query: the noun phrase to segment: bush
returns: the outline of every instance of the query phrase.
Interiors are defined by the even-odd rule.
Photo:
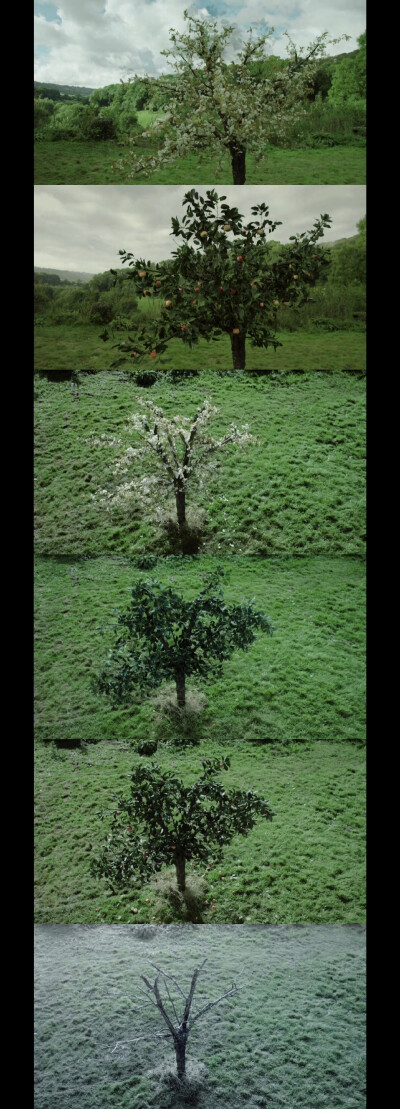
[[[70,141],[77,139],[79,137],[74,129],[70,128],[64,128],[55,126],[55,127],[50,128],[46,135],[47,139],[53,142]]]
[[[139,740],[136,745],[136,749],[140,755],[150,757],[156,753],[158,744],[156,740],[151,740]]]
[[[91,141],[101,141],[114,140],[118,137],[116,127],[113,119],[94,116],[86,122],[84,122],[82,130],[85,139]]]
[[[158,379],[158,375],[157,371],[142,371],[138,370],[133,374],[135,384],[141,387],[150,387],[154,385]]]

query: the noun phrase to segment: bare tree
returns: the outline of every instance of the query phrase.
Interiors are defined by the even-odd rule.
[[[140,976],[145,985],[146,989],[138,987],[139,991],[144,997],[146,1002],[158,1009],[167,1027],[167,1031],[155,1031],[150,1027],[142,1035],[129,1042],[135,1042],[150,1038],[161,1039],[171,1037],[173,1041],[176,1059],[176,1065],[177,1077],[180,1082],[184,1079],[186,1071],[186,1046],[189,1035],[196,1021],[224,999],[234,995],[242,988],[233,983],[230,989],[214,1000],[208,1000],[196,1012],[192,1013],[192,1006],[199,976],[208,959],[204,959],[200,966],[196,968],[192,976],[189,993],[185,994],[175,976],[169,974],[154,964],[149,964],[158,972],[153,984],[144,974]],[[113,1050],[114,1053],[123,1042],[119,1040]],[[164,986],[166,998],[161,997],[161,990]]]

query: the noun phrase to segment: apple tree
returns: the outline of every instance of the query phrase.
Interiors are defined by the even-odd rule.
[[[138,398],[143,411],[135,413],[128,420],[128,440],[103,437],[89,440],[92,444],[122,448],[112,472],[120,481],[115,490],[102,489],[94,498],[103,507],[112,512],[116,508],[127,507],[140,497],[146,507],[150,501],[154,513],[154,500],[165,504],[165,497],[172,493],[175,502],[177,527],[182,550],[186,549],[187,524],[186,503],[188,486],[196,481],[202,486],[213,470],[213,455],[231,443],[243,448],[257,439],[249,434],[248,425],[243,425],[241,429],[233,424],[221,438],[213,438],[208,429],[208,423],[219,411],[208,398],[200,405],[192,418],[177,415],[167,418],[163,410],[150,401]],[[138,464],[146,463],[147,459],[151,460],[154,474],[148,475],[145,466],[140,478],[137,472]],[[136,473],[131,481],[124,480],[129,473],[133,465]],[[132,444],[132,434],[139,437],[140,445]]]
[[[310,299],[309,292],[330,264],[327,252],[317,244],[331,221],[327,214],[321,215],[311,230],[294,236],[274,255],[266,239],[282,221],[271,221],[265,202],[251,208],[253,218],[246,223],[236,207],[231,207],[213,190],[207,190],[205,198],[193,189],[184,196],[185,212],[181,220],[172,217],[172,234],[181,242],[168,262],[152,265],[124,250],[119,251],[122,263],[128,263],[130,273],[120,275],[113,270],[115,280],[133,279],[138,297],[162,299],[161,316],[144,322],[131,336],[116,345],[124,356],[111,365],[117,365],[128,360],[155,359],[166,350],[170,339],[179,338],[191,347],[202,339],[216,341],[224,334],[229,335],[234,369],[244,369],[246,362],[246,338],[256,347],[280,346],[276,336],[278,307],[299,307]]]
[[[94,690],[109,697],[113,705],[129,704],[132,692],[137,689],[149,691],[158,687],[165,681],[174,680],[178,707],[184,708],[186,695],[186,678],[196,674],[204,679],[222,674],[224,661],[231,657],[235,649],[247,650],[254,642],[257,628],[271,635],[272,629],[270,618],[257,611],[251,602],[243,604],[226,604],[220,582],[224,572],[219,568],[209,575],[205,586],[193,600],[187,600],[171,588],[150,580],[139,580],[131,591],[131,600],[127,610],[119,614],[114,632],[114,645],[110,650],[100,673],[91,680]]]
[[[139,993],[158,1010],[167,1028],[164,1032],[156,1031],[151,1020],[150,1012],[147,1007],[147,1019],[143,1017],[143,1033],[129,1042],[135,1043],[140,1040],[172,1038],[175,1052],[177,1080],[180,1084],[185,1077],[186,1071],[186,1050],[188,1038],[195,1022],[223,1000],[233,996],[242,988],[232,981],[231,988],[213,1000],[207,1000],[193,1012],[194,997],[199,977],[207,961],[205,958],[192,975],[189,991],[186,995],[176,977],[150,961],[150,965],[157,973],[153,984],[144,974],[140,976],[146,988],[138,987]],[[113,1049],[113,1053],[125,1045],[126,1041],[118,1041]],[[137,1008],[137,1004],[133,1000],[132,1004]],[[141,1014],[144,1006],[140,1005]]]
[[[94,876],[105,878],[113,890],[120,888],[131,888],[134,882],[140,886],[148,882],[151,876],[167,866],[175,866],[178,891],[184,893],[186,886],[186,867],[191,861],[213,866],[222,859],[224,846],[230,843],[235,835],[247,836],[261,817],[271,822],[274,815],[268,802],[256,792],[227,787],[216,780],[220,770],[229,770],[230,757],[201,759],[203,771],[199,779],[188,786],[173,773],[155,764],[136,766],[131,775],[130,795],[126,798],[115,797],[110,830],[98,856],[92,860],[91,869]],[[105,820],[110,814],[103,810],[99,815]]]
[[[199,158],[203,155],[217,157],[219,167],[226,153],[231,161],[233,184],[244,185],[246,178],[246,153],[251,152],[259,159],[264,158],[266,145],[270,141],[283,140],[295,121],[304,114],[314,73],[325,53],[328,42],[326,31],[306,48],[297,49],[288,35],[288,57],[285,64],[260,67],[257,63],[268,61],[267,44],[273,35],[274,28],[257,38],[250,27],[247,39],[236,52],[236,60],[227,64],[227,56],[236,47],[238,31],[233,24],[219,28],[217,20],[190,15],[186,10],[187,33],[180,34],[171,28],[170,37],[172,48],[161,52],[169,59],[174,71],[173,78],[166,76],[152,82],[168,93],[169,98],[163,117],[157,120],[149,135],[159,140],[159,149],[144,156],[136,156],[134,143],[129,155],[118,164],[129,168],[132,176],[139,172],[147,174],[194,151]]]

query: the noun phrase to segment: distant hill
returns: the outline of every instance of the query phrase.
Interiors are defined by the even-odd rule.
[[[96,90],[92,88],[80,86],[71,86],[42,81],[34,81],[34,88],[41,89],[48,89],[57,90],[62,95],[67,95],[79,97],[80,96],[84,97],[89,96]]]
[[[36,273],[58,275],[61,281],[68,281],[74,284],[79,282],[86,283],[92,280],[95,274],[86,272],[52,269],[49,267],[42,267],[34,266],[34,272]]]

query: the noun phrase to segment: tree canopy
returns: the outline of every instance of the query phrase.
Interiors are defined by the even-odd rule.
[[[175,79],[161,78],[157,82],[160,88],[168,87],[169,99],[163,118],[157,120],[152,132],[159,138],[159,150],[143,157],[136,157],[134,144],[128,158],[121,161],[121,165],[129,165],[132,175],[139,172],[149,173],[191,151],[199,155],[212,153],[219,159],[229,153],[234,184],[244,184],[246,177],[246,152],[251,151],[259,160],[265,156],[267,142],[282,138],[293,123],[304,112],[312,78],[326,49],[328,36],[326,31],[306,48],[298,49],[288,35],[288,57],[285,64],[267,65],[266,47],[273,34],[273,28],[257,38],[251,28],[234,61],[227,65],[226,52],[237,32],[233,23],[220,29],[216,20],[191,15],[186,11],[187,32],[181,34],[171,29],[170,36],[172,48],[161,52],[169,59],[174,70]]]
[[[255,640],[255,631],[259,629],[271,634],[272,626],[269,618],[255,609],[252,603],[238,604],[226,604],[220,583],[223,574],[222,567],[208,575],[204,589],[192,600],[187,600],[170,587],[165,587],[153,580],[141,580],[131,589],[131,600],[127,610],[119,614],[114,634],[115,644],[110,650],[102,671],[93,680],[94,689],[109,696],[113,704],[129,704],[134,690],[150,691],[171,679],[175,681],[178,706],[185,706],[185,679],[195,674],[202,678],[221,675],[224,661],[231,657],[235,649],[247,650]]]
[[[236,834],[247,836],[254,827],[259,816],[271,822],[274,814],[269,803],[256,792],[223,786],[216,778],[222,770],[228,771],[230,764],[230,757],[202,759],[203,774],[193,784],[187,785],[171,771],[167,771],[155,764],[137,766],[131,774],[130,796],[126,798],[115,798],[110,830],[98,856],[94,857],[91,865],[92,873],[99,877],[105,877],[113,889],[131,887],[134,882],[141,885],[164,866],[173,865],[176,871],[178,889],[184,893],[186,880],[186,864],[191,861],[214,864],[222,859],[224,846],[230,842]],[[105,820],[109,815],[104,809],[99,815]]]
[[[123,263],[128,263],[135,286],[141,297],[164,298],[160,317],[149,326],[147,320],[132,336],[116,345],[127,358],[155,358],[166,349],[171,338],[178,338],[191,346],[202,338],[215,341],[225,332],[230,336],[234,369],[244,369],[246,337],[256,347],[280,346],[276,336],[277,309],[282,305],[286,308],[299,307],[309,299],[310,289],[329,265],[329,256],[317,243],[331,223],[329,214],[321,214],[311,229],[292,236],[279,253],[273,252],[265,240],[280,223],[269,218],[269,209],[264,202],[252,207],[252,219],[246,223],[236,207],[231,207],[213,190],[208,190],[204,198],[193,188],[184,197],[183,204],[186,210],[182,219],[172,218],[172,233],[181,242],[168,265],[162,263],[152,266],[125,250],[118,251]]]

